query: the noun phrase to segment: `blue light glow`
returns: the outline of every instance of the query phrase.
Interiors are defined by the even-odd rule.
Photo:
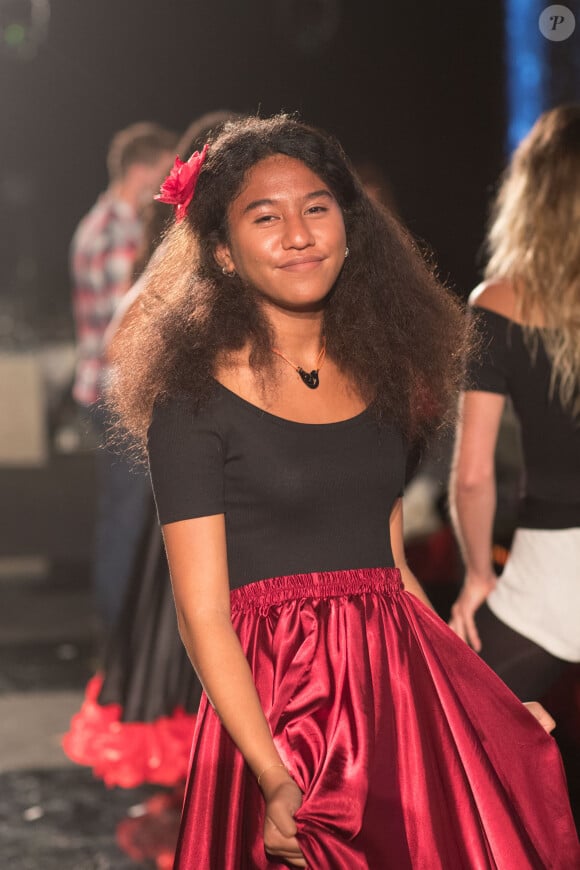
[[[540,13],[546,4],[537,0],[505,0],[505,32],[508,118],[507,147],[510,154],[527,133],[543,110],[545,98],[544,87],[548,74],[546,54],[546,41],[540,32],[538,22]]]

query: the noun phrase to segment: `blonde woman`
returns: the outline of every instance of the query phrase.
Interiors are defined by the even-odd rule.
[[[488,236],[489,259],[485,280],[470,298],[483,338],[481,357],[472,365],[464,395],[451,481],[452,516],[466,564],[465,583],[452,611],[451,627],[466,640],[521,698],[541,697],[569,662],[580,662],[580,273],[580,105],[568,105],[544,113],[516,151],[498,192]],[[495,505],[494,454],[501,415],[508,395],[521,425],[525,478],[518,523],[508,563],[500,578],[496,578],[490,558]]]

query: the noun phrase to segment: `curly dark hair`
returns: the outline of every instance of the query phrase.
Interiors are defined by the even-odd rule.
[[[454,411],[462,377],[462,362],[468,339],[468,327],[461,304],[439,281],[411,238],[394,217],[368,197],[339,144],[333,138],[291,116],[282,114],[266,119],[247,117],[226,124],[212,140],[186,220],[171,227],[149,270],[139,312],[130,329],[122,331],[111,352],[116,374],[109,395],[110,406],[127,432],[143,447],[154,401],[186,392],[200,408],[215,390],[214,373],[218,357],[250,345],[250,364],[258,375],[274,371],[271,328],[253,291],[238,277],[224,277],[213,254],[218,243],[228,242],[228,207],[240,192],[247,172],[262,159],[279,154],[300,160],[328,185],[342,209],[350,254],[324,306],[324,325],[327,350],[339,366],[352,377],[363,397],[372,404],[379,418],[395,420],[409,439],[419,439]]]

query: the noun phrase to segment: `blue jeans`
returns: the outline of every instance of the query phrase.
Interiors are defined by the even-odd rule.
[[[136,465],[120,452],[116,453],[105,444],[108,423],[105,411],[95,404],[88,409],[91,424],[101,443],[96,456],[96,480],[97,496],[95,542],[93,572],[93,589],[97,609],[106,629],[110,629],[119,615],[130,576],[133,569],[152,499],[151,487],[148,471]]]

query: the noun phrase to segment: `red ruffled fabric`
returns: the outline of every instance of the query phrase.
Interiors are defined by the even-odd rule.
[[[144,812],[136,817],[123,819],[116,828],[116,838],[119,848],[133,860],[138,862],[153,861],[158,870],[172,870],[177,839],[183,798],[183,785],[170,794],[165,793],[157,794],[147,800],[142,808]]]
[[[121,722],[122,708],[120,704],[99,705],[98,699],[103,679],[101,675],[95,675],[87,685],[84,701],[79,712],[73,716],[69,731],[63,736],[62,745],[65,753],[73,762],[91,767],[95,776],[111,787],[133,788],[146,783],[169,786],[178,785],[186,780],[196,716],[185,712],[182,708],[177,708],[170,717],[162,717],[152,722]]]

